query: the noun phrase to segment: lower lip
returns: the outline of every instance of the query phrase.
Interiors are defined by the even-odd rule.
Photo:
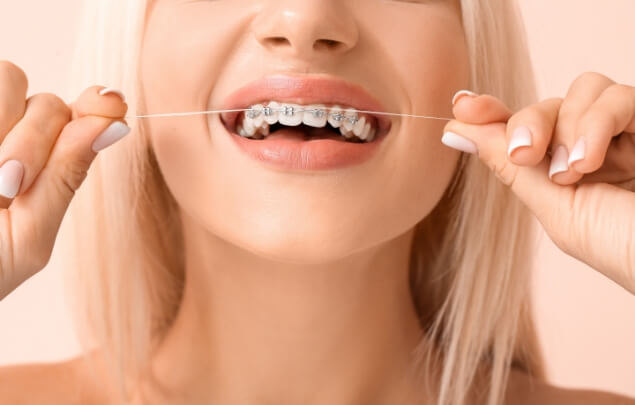
[[[305,141],[296,136],[292,139],[280,138],[256,140],[250,140],[237,134],[227,131],[240,149],[253,159],[266,163],[285,170],[322,170],[337,169],[357,165],[369,160],[375,153],[389,131],[378,132],[374,140],[368,143],[355,143],[326,139],[318,139]],[[294,129],[281,129],[275,133],[285,131],[293,132]]]

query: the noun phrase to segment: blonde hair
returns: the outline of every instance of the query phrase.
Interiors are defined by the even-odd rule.
[[[424,376],[439,375],[426,383],[437,398],[437,405],[464,405],[479,381],[486,383],[482,393],[488,405],[502,404],[511,366],[537,378],[545,379],[541,352],[535,335],[529,287],[534,230],[532,218],[525,206],[473,155],[462,154],[452,182],[437,207],[416,226],[411,259],[411,286],[416,308],[431,345],[419,345],[416,358]],[[127,137],[99,155],[72,203],[68,222],[75,225],[65,247],[77,302],[79,333],[87,348],[93,344],[104,350],[113,376],[118,376],[124,395],[147,366],[152,348],[160,341],[177,312],[183,288],[183,249],[176,203],[166,187],[143,127],[137,121],[129,121],[139,134]],[[537,100],[522,20],[515,2],[507,0],[462,0],[463,25],[470,58],[471,90],[499,97],[514,111]],[[144,110],[138,87],[138,59],[147,11],[147,0],[87,0],[76,50],[70,94],[76,95],[89,85],[100,84],[121,89],[126,93],[131,115]]]

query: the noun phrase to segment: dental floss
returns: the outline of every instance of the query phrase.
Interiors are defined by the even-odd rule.
[[[141,118],[164,117],[186,116],[193,115],[198,115],[220,113],[231,112],[252,111],[248,108],[246,109],[215,110],[196,112],[166,113],[146,114],[147,115],[128,116],[124,117],[125,119],[132,118]],[[407,117],[429,119],[440,120],[444,120],[449,121],[455,118],[436,117],[432,116],[419,115],[400,113],[381,112],[373,111],[356,110],[356,112],[363,113],[382,115],[400,116]]]

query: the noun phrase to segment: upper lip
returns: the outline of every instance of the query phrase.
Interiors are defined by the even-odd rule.
[[[321,103],[328,104],[335,104],[345,107],[351,107],[359,110],[385,112],[383,105],[368,92],[358,85],[339,79],[328,77],[298,77],[287,75],[277,74],[267,76],[249,83],[228,96],[222,106],[223,110],[245,109],[255,104],[261,103],[272,100],[289,103],[305,105]],[[231,130],[235,132],[236,122],[241,112],[226,112],[221,114],[221,119]],[[379,132],[386,132],[391,126],[391,121],[382,115],[370,114],[377,119]]]

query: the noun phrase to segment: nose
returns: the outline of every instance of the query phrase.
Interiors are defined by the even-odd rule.
[[[252,29],[259,43],[268,50],[286,56],[291,56],[304,59],[309,59],[325,55],[341,54],[347,52],[355,46],[358,40],[358,27],[350,10],[347,6],[348,1],[338,0],[270,0],[265,2],[264,7],[252,21]]]

